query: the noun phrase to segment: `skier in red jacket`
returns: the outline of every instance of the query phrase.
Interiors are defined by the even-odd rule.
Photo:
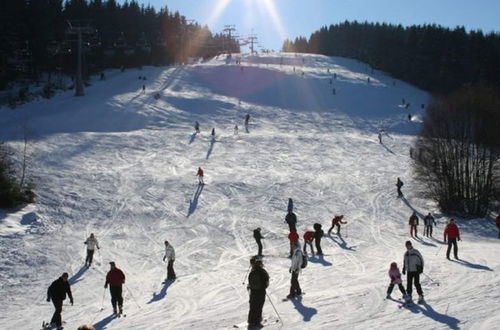
[[[448,244],[447,255],[447,259],[450,260],[450,253],[452,245],[453,245],[454,251],[454,255],[455,259],[459,259],[458,257],[458,253],[457,238],[459,242],[460,240],[460,233],[458,228],[456,224],[455,223],[454,219],[450,219],[450,220],[446,227],[445,226],[444,235],[444,241],[449,243]]]
[[[197,174],[199,181],[199,185],[204,185],[204,179],[203,181],[204,172],[201,167],[199,167],[197,173]]]
[[[288,236],[288,237],[290,244],[290,253],[289,258],[291,258],[293,254],[293,250],[296,244],[297,244],[299,240],[299,236],[296,231],[291,231]]]
[[[114,314],[118,314],[117,311],[117,304],[119,309],[119,314],[123,314],[123,303],[122,290],[122,286],[125,282],[125,275],[120,269],[116,267],[115,262],[110,262],[110,270],[107,274],[104,288],[106,289],[109,283],[110,288],[110,292],[113,309]]]
[[[328,231],[328,235],[331,235],[331,232],[336,225],[337,228],[337,235],[340,236],[340,224],[346,224],[347,222],[342,221],[342,220],[344,216],[342,215],[335,215],[333,219],[332,218],[332,222],[331,226]]]
[[[314,257],[314,251],[312,243],[314,239],[314,232],[312,231],[306,231],[303,236],[304,240],[304,245],[303,250],[305,254],[307,245],[309,245],[312,254]]]

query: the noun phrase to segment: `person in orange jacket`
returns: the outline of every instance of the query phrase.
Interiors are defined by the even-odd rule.
[[[452,245],[453,245],[454,251],[453,249],[455,259],[459,259],[458,256],[458,251],[457,240],[460,241],[460,233],[458,227],[455,223],[454,219],[450,219],[449,223],[446,226],[444,232],[444,241],[449,243],[448,244],[447,254],[447,259],[450,260],[450,253]]]
[[[305,254],[307,245],[309,245],[312,254],[314,257],[314,249],[312,243],[314,239],[314,232],[312,231],[306,231],[303,236],[304,240],[304,245],[303,250]]]

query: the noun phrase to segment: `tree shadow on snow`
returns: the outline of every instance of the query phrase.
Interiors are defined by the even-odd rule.
[[[326,260],[325,260],[323,255],[317,255],[309,257],[309,262],[314,263],[318,263],[323,265],[324,266],[332,266],[332,263]]]
[[[470,268],[481,270],[492,271],[494,270],[492,269],[487,266],[472,263],[461,259],[457,260],[455,260],[451,259],[451,261],[461,264]]]
[[[96,330],[100,330],[105,329],[108,324],[116,318],[116,316],[114,315],[110,315],[106,317],[105,318],[98,322],[93,325]]]
[[[196,137],[197,133],[196,132],[194,133],[190,136],[189,144],[193,143]]]
[[[73,285],[81,280],[81,276],[87,271],[88,267],[87,268],[84,264],[78,271],[78,272],[71,277],[68,281],[70,285]]]
[[[422,306],[418,305],[416,305],[421,312],[426,316],[436,321],[447,325],[452,329],[457,329],[461,328],[459,326],[460,320],[454,317],[444,314],[442,314],[434,310],[429,304],[423,302]]]
[[[150,304],[154,302],[158,301],[162,299],[167,295],[167,291],[170,286],[172,285],[173,281],[166,281],[163,285],[159,293],[154,292],[152,297],[150,301],[146,304]]]
[[[296,310],[303,316],[303,320],[307,322],[309,322],[314,315],[318,313],[317,309],[311,307],[307,307],[302,304],[302,298],[303,297],[299,296],[297,298],[291,299],[292,303],[293,303]]]
[[[201,194],[202,190],[203,190],[204,186],[203,184],[199,184],[195,193],[193,197],[190,201],[190,203],[187,216],[185,217],[188,217],[196,210],[198,202],[198,199]]]
[[[357,251],[353,248],[356,246],[347,246],[347,244],[343,237],[338,237],[338,240],[332,236],[330,235],[329,235],[325,237],[327,237],[331,239],[332,241],[336,243],[343,249],[351,251]]]
[[[207,160],[212,152],[215,142],[216,142],[215,137],[212,137],[210,143],[209,148],[207,152],[206,158]]]
[[[425,218],[425,215],[416,210],[403,195],[401,198],[401,199],[412,211],[416,212],[417,216],[420,218],[418,219],[423,219],[424,216]],[[410,217],[409,215],[408,218]]]

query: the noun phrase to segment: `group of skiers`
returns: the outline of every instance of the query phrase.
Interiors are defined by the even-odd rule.
[[[63,329],[61,317],[63,302],[68,295],[72,306],[74,302],[69,281],[69,274],[65,271],[61,277],[52,282],[47,291],[47,302],[52,301],[55,310],[48,326]],[[117,267],[115,261],[109,262],[110,268],[105,279],[104,290],[109,287],[113,314],[118,315],[123,315],[123,292],[122,288],[125,283],[125,275],[122,270]],[[174,269],[175,251],[172,245],[165,239],[165,253],[162,261],[167,261],[167,276],[166,281],[173,281],[177,278]],[[85,267],[90,267],[92,263],[95,248],[100,249],[98,242],[94,234],[92,232],[89,237],[84,242],[87,246],[87,253],[85,261]]]
[[[248,128],[250,117],[251,116],[247,113],[244,118],[244,122],[245,128],[248,134]],[[195,133],[200,133],[200,125],[198,121],[195,121],[194,127],[195,131]],[[234,134],[237,135],[239,130],[237,123],[234,127]],[[212,128],[211,133],[212,138],[215,138],[215,128]]]

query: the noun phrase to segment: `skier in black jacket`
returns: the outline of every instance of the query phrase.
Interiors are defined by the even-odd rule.
[[[254,255],[250,260],[250,262],[252,269],[249,274],[248,279],[248,284],[247,288],[250,292],[250,297],[249,301],[250,307],[248,317],[248,327],[262,327],[262,311],[266,295],[266,289],[269,284],[269,276],[267,272],[263,267],[262,260]]]
[[[296,229],[297,218],[296,215],[292,212],[288,212],[288,213],[285,218],[285,222],[288,223],[289,229],[290,232],[294,232],[298,231]]]
[[[261,228],[256,228],[253,232],[253,236],[255,239],[257,243],[258,247],[258,254],[257,254],[260,258],[262,255],[262,246],[261,239],[265,238],[261,235]]]
[[[68,282],[68,273],[64,272],[62,276],[53,282],[49,287],[47,291],[47,301],[52,300],[55,310],[50,323],[53,325],[57,326],[57,329],[62,329],[62,322],[61,315],[63,302],[66,298],[66,294],[69,296],[71,305],[73,305],[73,299],[69,283]]]
[[[321,239],[324,235],[324,231],[322,229],[322,225],[318,223],[315,223],[313,226],[314,230],[315,230],[314,234],[315,242],[317,253],[317,255],[323,255],[321,247]]]

